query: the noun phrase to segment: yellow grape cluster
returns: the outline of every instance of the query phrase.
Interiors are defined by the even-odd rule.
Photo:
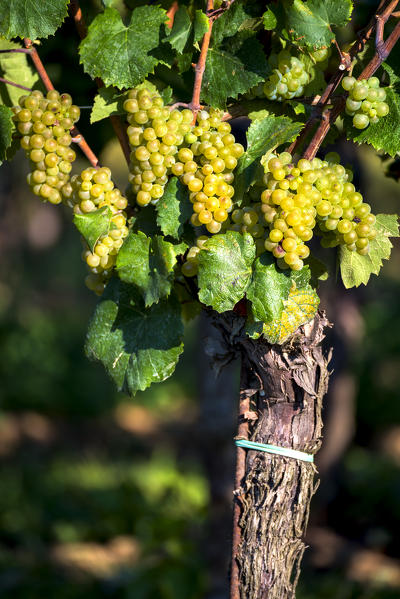
[[[54,204],[58,204],[71,195],[71,188],[69,181],[72,164],[76,157],[75,151],[70,148],[72,139],[69,131],[79,119],[80,113],[79,107],[72,104],[72,98],[68,93],[61,94],[55,90],[48,91],[45,98],[41,91],[35,90],[30,94],[19,97],[19,106],[13,108],[15,121],[21,137],[20,143],[30,160],[31,168],[27,180],[34,194]]]
[[[124,101],[124,109],[127,113],[127,118],[129,125],[127,129],[131,151],[131,158],[129,179],[138,204],[144,206],[157,203],[162,196],[172,167],[175,163],[175,156],[183,142],[185,134],[190,131],[193,118],[192,112],[188,109],[180,111],[176,109],[172,110],[164,106],[163,100],[159,94],[144,88],[131,90],[128,95],[128,99]]]
[[[234,194],[233,182],[234,178],[233,172],[239,159],[244,152],[243,146],[237,142],[232,134],[230,125],[222,120],[222,113],[215,110],[208,112],[203,110],[198,113],[196,126],[185,136],[185,140],[189,147],[184,147],[179,150],[177,156],[178,160],[171,168],[172,173],[180,177],[182,182],[187,186],[190,192],[189,196],[193,206],[193,214],[190,221],[195,227],[205,225],[208,231],[213,234],[218,233],[232,210],[232,198]]]
[[[112,213],[110,224],[110,229],[107,234],[101,236],[94,247],[93,252],[87,249],[83,252],[83,257],[92,273],[87,276],[85,282],[88,288],[100,295],[115,265],[117,255],[125,237],[128,235],[127,216],[124,210],[127,208],[128,201],[115,186],[111,179],[111,172],[109,168],[105,167],[97,169],[92,167],[83,170],[79,176],[75,175],[71,179],[73,191],[72,202],[74,203],[73,210],[75,214],[88,214],[107,205]]]
[[[301,159],[293,165],[291,154],[284,152],[269,159],[264,180],[266,187],[261,195],[264,219],[268,226],[268,236],[265,241],[265,249],[272,252],[277,259],[280,266],[297,270],[303,268],[303,260],[308,257],[310,250],[306,244],[313,236],[313,231],[316,226],[322,235],[322,245],[331,246],[339,244],[345,245],[351,251],[364,255],[369,252],[369,241],[377,235],[373,226],[376,220],[369,205],[363,202],[362,195],[356,191],[351,181],[352,173],[337,162],[338,156],[330,154],[325,161],[315,158],[311,161]]]

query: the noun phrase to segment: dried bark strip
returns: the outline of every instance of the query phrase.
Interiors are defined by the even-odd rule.
[[[247,451],[246,472],[241,485],[241,541],[236,556],[239,572],[239,590],[241,599],[293,599],[300,571],[300,564],[305,548],[303,539],[308,520],[311,499],[318,485],[315,481],[316,470],[314,464],[266,453]],[[262,340],[240,339],[239,343],[242,355],[243,369],[247,376],[240,393],[252,398],[252,409],[258,413],[258,420],[250,426],[250,440],[287,447],[313,454],[317,452],[321,444],[322,430],[321,410],[323,397],[327,389],[329,356],[324,355],[321,343],[324,337],[324,329],[329,324],[324,315],[319,313],[312,322],[300,328],[295,337],[283,346],[271,345]]]

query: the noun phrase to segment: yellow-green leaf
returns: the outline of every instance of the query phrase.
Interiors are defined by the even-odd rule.
[[[263,335],[270,343],[283,344],[299,327],[312,319],[316,313],[319,303],[319,298],[316,292],[311,286],[307,285],[306,287],[300,289],[296,288],[291,290],[288,298],[284,303],[284,308],[280,318],[276,319],[263,325]]]

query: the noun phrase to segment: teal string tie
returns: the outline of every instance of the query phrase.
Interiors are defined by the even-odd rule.
[[[314,456],[310,454],[289,448],[281,447],[269,444],[265,444],[243,439],[235,439],[235,443],[237,446],[242,448],[271,453],[272,454],[280,455],[308,462],[314,462]]]

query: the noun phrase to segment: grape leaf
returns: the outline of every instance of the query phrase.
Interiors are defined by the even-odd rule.
[[[399,237],[397,215],[377,214],[375,227],[378,232],[376,238],[370,242],[370,251],[368,255],[362,256],[355,252],[351,252],[344,246],[340,246],[338,256],[340,271],[343,283],[346,288],[357,287],[362,284],[366,285],[370,278],[371,274],[378,274],[383,264],[383,259],[389,259],[392,246],[389,237]]]
[[[214,235],[206,242],[203,249],[198,255],[199,264],[198,275],[199,297],[200,301],[211,306],[218,312],[222,312],[233,309],[235,305],[244,295],[250,282],[252,272],[251,267],[255,257],[255,247],[253,239],[248,233],[242,234],[235,232],[229,231],[225,234]]]
[[[165,188],[164,194],[156,205],[157,215],[157,223],[160,227],[162,232],[166,235],[170,235],[178,240],[182,236],[184,223],[188,222],[193,211],[191,202],[189,200],[187,187],[180,182],[177,177],[172,177]]]
[[[100,77],[106,85],[113,85],[119,88],[126,87],[132,87],[140,83],[150,73],[154,72],[154,67],[162,60],[153,52],[160,45],[161,27],[166,20],[166,14],[164,10],[156,6],[141,6],[132,11],[130,24],[126,27],[118,11],[113,8],[108,8],[102,13],[96,16],[89,27],[87,37],[80,43],[80,57],[85,71],[93,78]]]
[[[7,157],[7,150],[11,145],[13,128],[14,128],[12,119],[13,113],[10,108],[0,105],[0,165]]]
[[[276,117],[273,115],[269,115],[262,119],[257,119],[253,120],[246,133],[247,139],[247,150],[239,160],[236,171],[235,198],[236,202],[240,204],[245,193],[253,181],[258,164],[257,159],[269,151],[280,145],[291,141],[296,138],[303,126],[303,123],[297,123],[286,117]]]
[[[101,362],[120,390],[126,391],[133,395],[139,390],[144,390],[154,382],[165,380],[172,374],[183,348],[183,327],[179,302],[175,294],[146,309],[139,293],[132,285],[127,285],[116,278],[111,280],[98,304],[94,315],[89,325],[85,349],[88,357]]]
[[[137,213],[131,218],[130,222],[132,225],[132,231],[137,232],[142,231],[146,236],[151,237],[162,233],[159,228],[156,221],[156,213],[153,206],[145,206],[140,209],[138,213]]]
[[[209,48],[204,75],[201,96],[204,102],[216,108],[224,108],[229,97],[237,98],[239,94],[244,93],[259,83],[265,80],[270,71],[266,58],[261,45],[256,38],[252,37],[244,40],[239,49],[234,54],[218,48]]]
[[[299,327],[312,319],[316,313],[319,303],[319,298],[316,292],[311,286],[307,285],[306,287],[298,288],[291,288],[288,298],[284,302],[284,307],[281,316],[268,323],[263,324],[263,336],[271,343],[284,344]]]
[[[305,46],[316,49],[329,46],[335,38],[335,36],[331,29],[331,26],[343,27],[350,19],[353,6],[351,0],[284,0],[284,6],[286,11],[287,23],[287,29],[292,38],[298,45]]]
[[[360,144],[365,143],[369,143],[377,150],[382,150],[393,157],[399,152],[400,148],[400,81],[391,68],[383,63],[383,67],[389,74],[391,86],[385,88],[386,94],[386,102],[389,107],[389,114],[379,119],[378,123],[370,123],[366,129],[360,131],[353,126],[351,116],[345,116],[345,129],[347,138],[352,140]]]
[[[61,25],[67,15],[69,0],[48,0],[40,2],[37,0],[13,0],[0,2],[0,36],[10,39],[15,37],[35,39],[38,38],[46,38],[54,33]]]
[[[266,11],[263,15],[263,25],[266,30],[274,30],[277,24],[277,19],[273,11],[269,8],[268,7]]]
[[[109,232],[110,228],[111,219],[113,215],[111,209],[107,206],[105,206],[93,212],[82,214],[75,214],[73,219],[75,225],[86,241],[92,253],[96,244],[100,237],[107,234]]]
[[[204,12],[200,10],[196,10],[195,14],[194,27],[194,43],[200,41],[209,28],[209,22],[208,18]]]
[[[101,87],[95,97],[90,117],[90,123],[92,124],[113,115],[119,115],[124,113],[123,106],[124,101],[126,98],[126,94],[122,94],[114,89],[113,87]]]
[[[17,82],[29,88],[33,88],[39,79],[38,75],[33,69],[28,61],[27,55],[23,53],[0,53],[0,70],[1,76],[11,81]],[[0,86],[0,104],[5,104],[9,106],[18,104],[18,98],[26,92],[13,86],[2,83]],[[0,38],[0,50],[11,49],[17,49],[22,48],[20,44]]]
[[[295,139],[303,127],[303,123],[297,123],[286,117],[276,117],[272,115],[268,115],[262,120],[258,119],[252,122],[246,133],[247,141],[247,150],[240,159],[238,170],[240,172],[247,168],[250,164],[270,150],[275,148],[282,144],[287,143]]]
[[[178,53],[182,53],[184,49],[189,38],[190,34],[192,30],[192,24],[188,12],[187,8],[185,6],[181,6],[178,10],[175,15],[172,29],[170,34],[167,39],[171,45]]]
[[[284,306],[284,302],[288,297],[292,282],[289,276],[282,271],[278,271],[275,261],[270,253],[265,252],[254,262],[252,278],[247,290],[246,294],[251,303],[251,307],[252,315],[255,321],[268,322],[272,320],[280,318]]]
[[[250,30],[257,24],[257,20],[253,17],[261,13],[258,6],[245,0],[236,0],[236,2],[214,22],[212,33],[212,46],[215,47],[221,43],[224,38],[228,38],[245,29]],[[231,40],[227,40],[227,45],[229,45]]]
[[[136,233],[130,232],[119,252],[117,258],[116,266],[119,277],[123,282],[133,284],[140,290],[146,306],[149,306],[170,294],[173,277],[173,269],[176,262],[176,253],[174,245],[166,241],[160,235],[151,238],[140,232]]]

